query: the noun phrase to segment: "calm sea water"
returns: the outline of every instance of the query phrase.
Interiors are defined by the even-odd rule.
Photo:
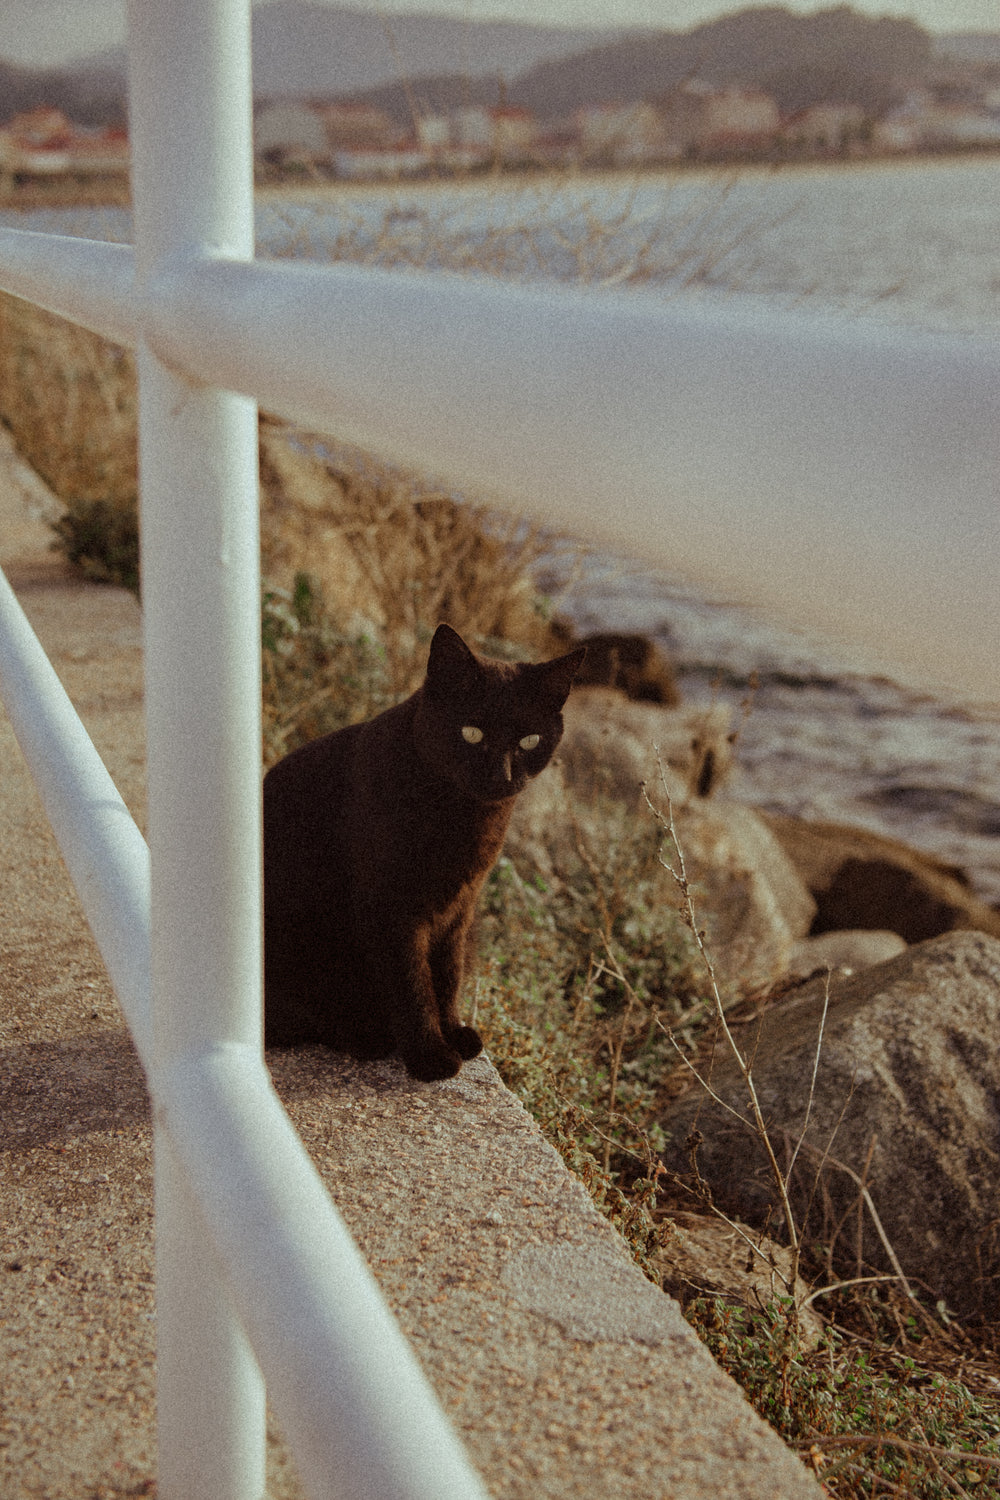
[[[567,186],[483,184],[304,194],[259,205],[258,236],[261,254],[449,267],[536,280],[582,280],[595,285],[631,286],[647,295],[729,295],[841,310],[843,317],[897,321],[938,330],[1000,330],[1000,158],[648,178],[629,184],[597,179]],[[641,629],[655,636],[674,657],[688,701],[728,700],[738,717],[752,674],[759,682],[741,737],[734,790],[749,801],[772,808],[858,823],[895,835],[965,867],[981,895],[1000,903],[1000,709],[977,707],[902,684],[842,648],[782,627],[735,601],[708,597],[682,580],[605,558],[593,560],[564,602],[581,627]],[[131,232],[127,214],[73,212],[2,217],[9,224],[126,240]]]

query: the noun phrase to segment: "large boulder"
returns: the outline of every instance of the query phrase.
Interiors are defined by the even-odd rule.
[[[812,934],[848,929],[889,929],[913,944],[955,929],[980,930],[1000,938],[1000,915],[973,894],[961,870],[898,841],[861,828],[776,814],[764,814],[767,824],[803,877],[818,906]]]
[[[753,1058],[753,1077],[770,1138],[783,1170],[791,1168],[790,1195],[800,1229],[828,1245],[847,1274],[858,1274],[857,1247],[865,1264],[887,1274],[900,1269],[915,1285],[929,1289],[960,1315],[1000,1313],[1000,941],[965,930],[921,944],[882,964],[829,982],[829,1004],[823,1025],[825,981],[818,979],[789,994],[735,1034],[741,1050]],[[665,1163],[680,1174],[691,1172],[691,1150],[718,1206],[755,1226],[781,1224],[780,1198],[754,1126],[746,1083],[723,1042],[711,1063],[712,1098],[697,1084],[662,1120],[669,1139]]]
[[[615,633],[601,632],[578,636],[568,629],[559,644],[565,651],[582,644],[587,647],[587,655],[576,677],[576,690],[589,686],[611,687],[631,700],[675,707],[679,705],[681,697],[672,665],[661,649],[650,637],[637,633]]]
[[[730,752],[730,723],[725,710],[670,709],[628,701],[606,689],[590,688],[572,696],[564,713],[566,728],[557,768],[548,770],[519,797],[508,834],[507,853],[518,864],[532,865],[548,880],[571,881],[579,866],[581,839],[599,868],[609,847],[644,828],[650,848],[655,845],[656,824],[640,792],[644,782],[655,804],[664,808],[668,791],[700,923],[706,928],[715,970],[729,995],[765,988],[785,976],[796,944],[808,934],[816,908],[794,866],[760,818],[750,809],[724,798],[700,796],[706,751],[713,751],[717,766],[724,769]],[[665,869],[656,870],[651,899],[677,908],[682,903],[677,886]]]
[[[705,931],[706,946],[727,996],[766,989],[786,977],[799,942],[809,933],[816,907],[793,865],[759,816],[750,808],[721,797],[708,802],[694,798],[674,808],[674,821],[694,904],[696,920]],[[672,858],[668,847],[664,857]]]
[[[851,929],[826,932],[819,935],[804,938],[793,947],[789,968],[789,978],[801,981],[830,970],[849,973],[884,962],[906,950],[908,944],[895,932],[878,929]]]
[[[640,788],[644,782],[655,792],[663,767],[673,800],[711,796],[725,783],[731,770],[733,737],[730,710],[721,704],[710,708],[673,708],[631,700],[609,688],[587,686],[574,690],[563,711],[565,730],[558,754],[568,783],[578,796],[589,800],[598,795],[612,795],[635,807],[641,803]]]

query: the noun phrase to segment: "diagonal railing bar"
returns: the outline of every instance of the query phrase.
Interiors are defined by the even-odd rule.
[[[412,1356],[270,1086],[257,1049],[223,1045],[180,1060],[170,1074],[155,1073],[149,988],[149,859],[146,845],[4,576],[0,571],[0,693],[101,950],[154,1093],[157,1111],[196,1190],[205,1232],[225,1262],[227,1285],[261,1360],[274,1406],[280,1413],[304,1473],[325,1476],[312,1494],[361,1497],[395,1494],[427,1500],[481,1494],[462,1467],[449,1466],[450,1436]],[[393,1391],[392,1421],[386,1421],[379,1389]],[[202,1454],[196,1453],[195,1483],[204,1471]],[[428,1478],[425,1461],[441,1445]]]
[[[97,942],[142,1061],[148,1070],[152,1060],[152,1019],[149,986],[149,856],[146,844],[4,575],[0,571],[0,694],[16,737],[33,774],[49,822],[56,831],[65,862]]]

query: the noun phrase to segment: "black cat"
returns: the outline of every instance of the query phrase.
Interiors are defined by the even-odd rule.
[[[400,1053],[410,1074],[424,1081],[449,1077],[482,1049],[479,1033],[459,1022],[457,1004],[470,928],[480,890],[501,849],[516,795],[549,761],[564,731],[561,710],[586,651],[578,649],[545,664],[514,664],[480,658],[445,624],[433,635],[425,683],[409,699],[366,723],[346,728],[296,750],[271,769],[264,781],[266,1043],[275,1046],[317,1041],[362,1058]]]

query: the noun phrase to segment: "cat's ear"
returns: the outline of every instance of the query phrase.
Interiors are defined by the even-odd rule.
[[[475,675],[478,664],[476,656],[454,629],[442,622],[437,628],[431,643],[427,669],[427,682],[433,688],[453,691],[465,687]]]
[[[534,676],[536,686],[551,703],[554,708],[560,709],[566,701],[576,676],[587,654],[587,647],[582,645],[571,652],[547,662],[536,665],[531,669]]]

